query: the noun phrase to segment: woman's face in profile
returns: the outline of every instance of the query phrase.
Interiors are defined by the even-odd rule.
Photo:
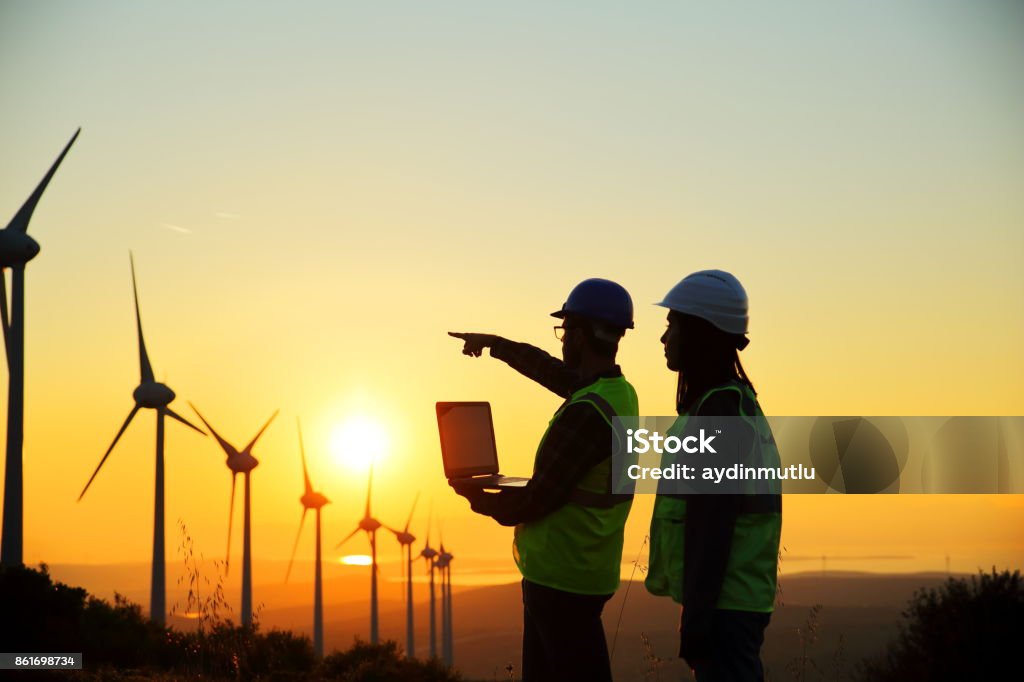
[[[660,339],[664,346],[664,352],[668,369],[672,371],[680,371],[680,360],[683,340],[681,316],[674,311],[670,311],[667,318],[668,326],[666,330]]]

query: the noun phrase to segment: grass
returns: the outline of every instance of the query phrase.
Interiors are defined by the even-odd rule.
[[[253,627],[236,626],[229,617],[231,610],[224,596],[222,565],[216,562],[214,579],[200,572],[201,561],[185,523],[178,521],[182,539],[179,549],[186,570],[181,583],[189,587],[184,606],[174,605],[173,614],[184,608],[186,613],[195,614],[196,630],[187,632],[157,624],[142,615],[142,608],[116,593],[113,604],[89,595],[84,589],[53,581],[44,563],[37,568],[0,566],[0,599],[4,617],[0,619],[0,638],[5,650],[81,652],[87,669],[79,671],[26,671],[4,675],[5,679],[105,681],[206,679],[211,681],[268,680],[344,680],[348,682],[459,682],[462,677],[436,660],[425,662],[406,658],[398,644],[390,640],[375,646],[356,640],[348,651],[335,651],[317,662],[310,638],[287,630],[261,630],[256,610]]]

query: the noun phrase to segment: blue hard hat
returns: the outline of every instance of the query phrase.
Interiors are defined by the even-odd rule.
[[[582,281],[574,287],[561,309],[551,314],[555,318],[563,318],[568,314],[575,314],[612,325],[619,328],[630,329],[634,328],[633,317],[633,305],[629,293],[620,285],[610,280],[599,278],[593,278]]]

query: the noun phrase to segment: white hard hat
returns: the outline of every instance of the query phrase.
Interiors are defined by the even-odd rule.
[[[740,282],[730,273],[720,270],[703,270],[689,275],[673,287],[657,305],[704,319],[723,331],[738,335],[746,334],[748,327],[748,297]]]

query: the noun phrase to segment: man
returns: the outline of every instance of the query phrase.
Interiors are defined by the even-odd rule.
[[[532,479],[525,487],[492,493],[452,480],[455,491],[469,499],[472,509],[516,530],[512,554],[523,577],[524,626],[522,674],[524,682],[611,682],[609,653],[600,616],[604,605],[618,587],[624,527],[632,501],[631,495],[612,495],[613,418],[639,415],[636,393],[615,363],[619,339],[633,326],[633,304],[625,288],[606,279],[587,279],[574,288],[562,308],[551,315],[564,321],[555,330],[562,343],[562,361],[535,347],[487,334],[449,333],[465,342],[463,353],[478,358],[486,347],[497,358],[566,400],[555,413],[537,449]]]

